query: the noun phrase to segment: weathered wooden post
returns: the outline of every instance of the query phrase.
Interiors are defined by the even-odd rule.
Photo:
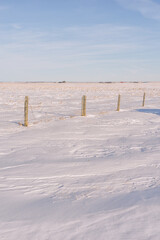
[[[24,108],[24,126],[27,127],[28,127],[28,96],[25,97]]]
[[[144,107],[145,103],[145,98],[146,94],[144,92],[143,98],[142,107]]]
[[[120,103],[121,95],[119,93],[118,97],[117,110],[118,111],[120,111]]]
[[[82,107],[81,116],[86,116],[86,97],[87,96],[83,95],[82,100]]]

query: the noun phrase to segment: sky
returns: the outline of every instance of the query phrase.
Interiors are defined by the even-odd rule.
[[[160,0],[26,0],[0,0],[0,82],[15,82],[32,81],[57,82],[61,81],[82,82],[125,81],[160,81]]]

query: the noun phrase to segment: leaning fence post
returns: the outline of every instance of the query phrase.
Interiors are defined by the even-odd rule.
[[[142,107],[144,107],[145,103],[145,98],[146,94],[144,92],[143,98]]]
[[[117,110],[118,111],[120,111],[120,101],[121,95],[119,93],[118,97]]]
[[[86,96],[84,94],[82,97],[82,107],[81,116],[86,116]]]
[[[24,109],[24,126],[27,127],[28,127],[28,96],[25,96]]]

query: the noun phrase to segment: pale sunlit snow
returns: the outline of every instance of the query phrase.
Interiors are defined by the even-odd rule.
[[[160,83],[92,83],[88,84],[64,83],[0,83],[0,240],[83,240],[125,240],[160,240],[160,120]],[[29,96],[29,128],[23,127],[24,96]],[[83,95],[87,95],[87,117],[81,117],[81,99]],[[116,112],[118,94],[121,94],[121,112]],[[144,91],[146,95],[145,107],[141,107]]]

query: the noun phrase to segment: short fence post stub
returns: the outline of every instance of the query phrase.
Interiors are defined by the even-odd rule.
[[[118,97],[117,110],[118,111],[120,111],[120,103],[121,95],[119,93]]]
[[[27,127],[28,127],[28,96],[25,97],[24,108],[24,126]]]
[[[144,92],[143,98],[142,107],[144,107],[145,103],[145,99],[146,95]]]
[[[86,116],[86,96],[84,94],[82,97],[82,105],[81,116]]]

